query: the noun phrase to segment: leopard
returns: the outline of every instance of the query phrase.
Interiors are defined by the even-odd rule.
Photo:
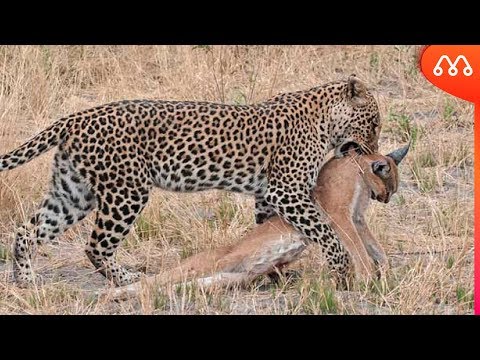
[[[377,151],[381,122],[378,104],[372,91],[353,74],[347,78],[329,82],[309,89],[283,93],[265,101],[247,105],[237,105],[199,101],[148,100],[122,100],[80,111],[59,119],[17,148],[0,157],[0,172],[13,169],[28,162],[55,147],[50,185],[39,207],[29,220],[17,227],[12,251],[14,279],[20,288],[36,281],[33,263],[38,246],[55,239],[93,212],[94,226],[85,248],[85,253],[97,271],[116,287],[139,281],[143,272],[120,265],[116,258],[116,251],[145,207],[154,188],[187,193],[216,189],[253,196],[255,200],[255,222],[261,224],[272,216],[279,215],[311,241],[319,244],[327,259],[332,276],[341,284],[352,268],[350,259],[323,211],[312,199],[312,190],[327,155],[332,149],[339,158],[343,156],[345,147],[355,143],[360,152],[367,154]]]
[[[313,193],[316,203],[325,210],[330,219],[330,223],[342,241],[353,260],[355,272],[350,284],[357,278],[365,283],[375,279],[385,279],[389,265],[385,251],[368,227],[365,217],[370,202],[375,200],[387,204],[399,188],[399,173],[398,166],[408,153],[411,143],[393,151],[387,155],[377,153],[370,155],[358,155],[355,150],[349,150],[348,155],[342,158],[332,158],[322,167]],[[159,274],[148,277],[142,282],[110,290],[98,292],[98,295],[125,298],[138,294],[144,286],[155,287],[159,289],[170,284],[184,284],[199,286],[206,290],[224,287],[245,286],[262,276],[285,275],[284,269],[300,259],[310,242],[282,218],[277,215],[250,230],[238,241],[228,245],[206,250],[181,260],[178,265]]]

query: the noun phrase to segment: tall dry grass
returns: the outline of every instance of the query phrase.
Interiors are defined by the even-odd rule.
[[[297,267],[303,275],[296,282],[285,278],[279,284],[257,283],[245,289],[219,290],[209,293],[197,288],[178,286],[162,292],[143,291],[135,300],[117,302],[96,299],[87,292],[107,286],[103,277],[95,272],[83,252],[83,247],[92,226],[92,219],[88,218],[65,234],[57,243],[43,247],[37,258],[37,272],[47,278],[44,286],[31,289],[19,289],[12,283],[10,259],[15,224],[26,220],[40,200],[49,180],[52,152],[20,168],[0,174],[0,313],[57,314],[101,314],[105,313],[180,314],[248,314],[472,314],[473,299],[473,107],[436,89],[424,80],[416,65],[417,48],[411,46],[70,46],[0,46],[0,154],[11,150],[61,116],[109,101],[134,98],[203,100],[243,104],[259,101],[281,92],[308,88],[355,73],[373,88],[378,99],[383,117],[381,151],[385,153],[405,143],[409,133],[414,137],[413,148],[400,168],[402,184],[389,205],[372,203],[368,216],[371,228],[386,249],[392,266],[386,282],[370,285],[351,292],[335,292],[321,271],[319,249],[313,244]],[[235,242],[253,225],[253,202],[251,198],[222,192],[208,192],[188,195],[163,192],[158,190],[118,253],[121,262],[154,273],[197,251]]]

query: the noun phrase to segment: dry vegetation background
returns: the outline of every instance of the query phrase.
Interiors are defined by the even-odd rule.
[[[91,230],[91,216],[69,231],[55,243],[39,249],[36,270],[48,281],[42,288],[18,289],[11,280],[11,249],[15,224],[26,220],[40,201],[48,183],[53,151],[16,170],[0,174],[0,313],[41,314],[317,314],[469,314],[473,312],[473,106],[441,92],[428,83],[416,68],[418,47],[410,46],[39,46],[0,47],[0,154],[11,150],[61,116],[110,101],[136,98],[210,101],[243,104],[261,101],[281,92],[305,89],[355,73],[376,91],[383,117],[383,131],[380,149],[384,154],[406,143],[409,132],[414,137],[414,147],[400,167],[401,181],[399,191],[388,205],[373,202],[368,215],[371,228],[386,249],[392,268],[386,282],[374,283],[350,292],[336,292],[323,274],[317,247],[313,244],[297,267],[303,276],[295,281],[283,278],[278,285],[261,281],[245,289],[219,289],[211,293],[193,287],[175,286],[161,292],[147,291],[128,301],[98,300],[88,292],[106,287],[108,282],[95,271],[82,250]],[[235,242],[253,226],[253,199],[244,196],[215,191],[185,195],[156,190],[146,209],[118,253],[121,263],[156,274],[181,259],[201,250]]]

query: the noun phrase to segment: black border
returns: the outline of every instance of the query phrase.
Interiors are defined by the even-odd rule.
[[[371,32],[366,29],[362,31],[337,31],[333,33],[324,33],[315,28],[303,27],[301,31],[292,31],[284,29],[261,28],[254,32],[239,32],[235,29],[224,29],[220,31],[208,28],[203,28],[193,32],[186,28],[172,30],[146,27],[146,29],[132,31],[125,28],[115,29],[103,29],[97,32],[91,29],[83,32],[72,31],[58,32],[54,29],[46,28],[31,33],[19,32],[0,32],[0,44],[7,45],[30,45],[34,44],[51,45],[70,45],[77,44],[100,45],[190,45],[197,44],[220,45],[353,45],[374,44],[378,45],[397,44],[407,45],[438,44],[480,44],[480,31],[474,32],[466,32],[460,35],[457,33],[432,29],[408,32],[390,28],[384,29],[380,32]]]
[[[277,3],[262,6],[259,1],[255,3],[229,3],[227,8],[220,3],[209,5],[205,3],[164,2],[153,4],[130,3],[111,5],[96,3],[94,7],[85,3],[71,9],[42,4],[32,11],[30,16],[25,15],[24,9],[5,11],[0,24],[0,44],[186,44],[341,44],[480,44],[480,32],[477,26],[478,20],[474,9],[468,10],[468,3],[450,4],[443,9],[439,3],[420,9],[418,4],[400,3],[369,4],[362,3],[329,2],[328,6],[321,3]],[[30,9],[31,5],[22,4],[19,6]],[[439,9],[447,12],[439,14]]]
[[[98,358],[100,353],[124,355],[131,352],[137,358],[139,353],[151,350],[158,356],[183,355],[190,353],[196,357],[207,353],[208,358],[217,356],[238,358],[242,353],[255,358],[262,352],[271,358],[275,354],[286,357],[299,358],[299,353],[307,351],[308,358],[342,354],[341,359],[350,351],[356,357],[398,355],[402,353],[418,355],[424,349],[429,358],[436,352],[443,356],[450,348],[457,358],[462,349],[470,349],[475,342],[480,316],[444,316],[438,315],[410,316],[252,316],[111,316],[0,316],[3,349],[18,349],[22,352],[32,350],[39,354],[49,355],[67,350],[76,355],[83,351]]]

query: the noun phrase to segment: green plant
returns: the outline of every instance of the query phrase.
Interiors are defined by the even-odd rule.
[[[192,50],[198,50],[196,49],[202,50],[206,52],[208,52],[212,51],[212,46],[210,45],[194,45],[193,47],[192,45]]]
[[[375,51],[370,54],[370,68],[374,71],[378,71],[379,65],[379,57],[378,52]]]
[[[9,251],[8,251],[6,246],[5,245],[0,243],[0,261],[4,261],[5,262],[9,260]]]
[[[167,309],[168,301],[168,296],[162,293],[157,291],[154,295],[153,298],[153,305],[154,309],[162,311],[164,311]]]
[[[467,304],[470,308],[473,308],[474,299],[473,292],[469,291],[468,291],[462,286],[457,286],[456,291],[456,298],[458,302],[462,302]]]
[[[455,263],[455,260],[453,256],[449,256],[447,259],[447,266],[446,264],[447,269],[451,269]]]
[[[406,201],[404,195],[397,193],[397,194],[393,196],[393,200],[396,205],[405,205]]]
[[[388,277],[385,279],[373,279],[368,282],[367,287],[367,288],[371,294],[375,295],[377,298],[381,298],[381,296],[384,296],[394,288],[395,288],[395,279],[392,277]]]
[[[412,123],[411,119],[407,114],[401,113],[390,112],[387,117],[387,120],[390,124],[390,132],[391,132],[400,137],[400,141],[404,142],[411,141],[411,148],[414,149],[420,137],[424,135],[425,131],[421,126]]]
[[[189,242],[183,245],[180,252],[180,257],[182,260],[187,258],[191,256],[199,250],[197,248],[193,246],[193,244]]]
[[[328,281],[322,281],[322,279],[312,280],[307,289],[308,292],[301,306],[303,311],[308,314],[336,314],[339,310],[338,303],[335,290],[332,286]]]
[[[451,100],[447,99],[444,105],[443,110],[443,119],[445,123],[449,126],[455,125],[457,118],[457,112]]]
[[[153,223],[147,220],[148,219],[144,216],[140,215],[135,223],[134,227],[137,234],[140,239],[147,239],[156,234],[157,234],[158,230],[157,226]]]
[[[232,98],[233,103],[236,105],[246,105],[247,103],[247,97],[242,90],[238,88],[234,88]]]

